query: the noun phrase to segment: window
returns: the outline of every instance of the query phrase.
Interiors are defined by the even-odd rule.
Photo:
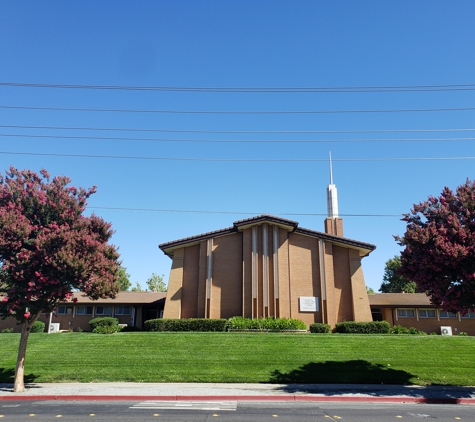
[[[435,309],[420,309],[419,308],[418,313],[419,318],[435,318]]]
[[[462,318],[475,318],[475,312],[470,312],[470,311],[465,315],[461,315]]]
[[[454,313],[448,312],[449,311],[444,311],[440,310],[439,313],[440,318],[455,318],[458,316]]]
[[[131,314],[131,310],[130,306],[116,306],[115,309],[115,315],[129,315]]]
[[[77,306],[76,309],[76,314],[79,315],[91,315],[92,313],[93,307],[91,306]]]
[[[95,312],[96,315],[112,315],[112,307],[110,306],[97,306]]]
[[[72,315],[73,313],[73,307],[71,306],[58,306],[57,310],[57,314],[60,315]]]
[[[398,317],[401,318],[414,318],[415,316],[415,314],[414,309],[398,309]]]

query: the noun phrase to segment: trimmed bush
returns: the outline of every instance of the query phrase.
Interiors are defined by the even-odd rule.
[[[120,327],[117,325],[99,325],[95,327],[92,332],[98,334],[113,334],[119,331],[120,331]]]
[[[407,328],[400,325],[395,325],[390,329],[389,333],[392,334],[402,334],[423,335],[427,335],[427,333],[418,329],[414,327]],[[431,333],[431,335],[436,335],[436,333]]]
[[[45,328],[45,323],[40,321],[36,321],[32,326],[30,332],[31,333],[40,333],[44,332]]]
[[[167,319],[159,318],[145,321],[144,325],[145,331],[171,331],[176,332],[191,331],[214,332],[225,331],[227,320],[223,319],[206,319],[202,318],[182,319]]]
[[[313,323],[315,324],[310,324],[309,328],[311,333],[331,333],[331,327],[329,324],[317,323]]]
[[[99,317],[93,319],[89,321],[89,325],[90,325],[92,330],[94,331],[94,329],[100,326],[117,326],[118,324],[118,320],[117,318],[109,317]]]
[[[136,332],[141,331],[138,327],[132,326],[128,326],[128,325],[124,327],[121,327],[120,331],[123,332]]]
[[[276,318],[272,317],[252,319],[238,316],[229,319],[227,323],[227,330],[246,330],[269,331],[285,331],[306,330],[306,326],[304,322],[300,320],[289,318]]]
[[[360,322],[348,321],[350,322],[345,322],[337,323],[335,327],[334,331],[338,333],[355,334],[387,334],[390,329],[390,324],[386,321]]]
[[[1,330],[0,333],[13,333],[13,328],[5,328]]]

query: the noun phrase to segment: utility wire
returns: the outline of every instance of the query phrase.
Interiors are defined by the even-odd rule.
[[[0,82],[0,86],[11,87],[44,88],[110,90],[139,91],[159,91],[182,92],[234,93],[342,93],[365,92],[413,92],[428,91],[432,92],[449,91],[470,91],[475,90],[475,84],[453,84],[431,85],[411,85],[389,86],[361,86],[307,87],[200,87],[154,86],[111,85],[68,84],[25,83],[17,82]]]
[[[435,112],[458,111],[474,111],[475,107],[445,108],[400,109],[364,110],[311,110],[289,111],[232,111],[210,110],[201,111],[197,110],[164,110],[142,109],[121,109],[83,108],[61,107],[22,106],[0,105],[0,109],[44,110],[47,111],[72,111],[95,112],[126,113],[146,113],[169,114],[204,114],[227,115],[303,115],[326,114],[364,113],[393,113],[416,112]]]
[[[369,143],[376,142],[380,143],[399,142],[445,142],[468,141],[474,141],[475,137],[451,138],[387,138],[365,139],[335,139],[303,140],[299,139],[281,140],[230,140],[192,139],[158,138],[117,137],[82,136],[68,135],[55,135],[23,134],[4,134],[0,133],[0,137],[40,138],[41,139],[60,139],[83,140],[93,140],[106,141],[110,140],[117,141],[140,141],[161,142],[184,143]]]
[[[127,159],[140,160],[163,161],[216,162],[265,162],[269,163],[280,162],[328,162],[328,158],[322,159],[251,159],[219,158],[196,158],[174,157],[157,157],[135,156],[96,155],[88,154],[72,154],[50,153],[12,152],[14,151],[0,151],[0,154],[7,155],[43,156],[62,157],[89,158],[112,159]],[[338,159],[332,158],[332,162],[365,162],[402,161],[451,161],[474,160],[475,156],[467,156],[463,157],[402,157],[398,158],[394,157],[388,158],[340,158]]]
[[[226,214],[261,215],[266,213],[260,212],[252,212],[230,211],[220,211],[198,210],[163,209],[138,208],[120,207],[114,207],[88,206],[88,209],[108,210],[117,211],[149,212],[164,213],[189,213],[212,214]],[[343,217],[402,217],[402,214],[342,214],[338,214]],[[327,216],[327,214],[321,213],[279,213],[276,215],[297,216]]]
[[[461,132],[474,132],[475,128],[434,129],[372,129],[350,130],[213,130],[191,129],[157,129],[135,128],[89,127],[51,126],[14,125],[13,125],[0,125],[1,128],[32,129],[65,130],[94,131],[109,131],[166,133],[200,133],[223,134],[337,134],[360,133],[438,133]]]

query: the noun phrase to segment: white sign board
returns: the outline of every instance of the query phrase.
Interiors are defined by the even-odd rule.
[[[299,302],[300,312],[318,312],[319,310],[318,297],[299,297]]]

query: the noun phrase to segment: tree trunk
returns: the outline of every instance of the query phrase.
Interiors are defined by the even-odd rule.
[[[39,315],[32,321],[23,323],[22,328],[19,347],[15,374],[13,392],[21,392],[25,390],[24,383],[24,368],[26,352],[27,344],[31,329],[32,326],[37,319]]]

